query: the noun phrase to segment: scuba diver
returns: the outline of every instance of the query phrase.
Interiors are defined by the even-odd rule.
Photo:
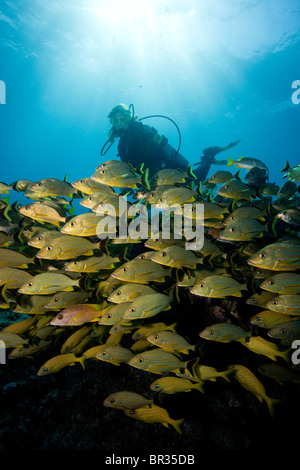
[[[122,161],[129,163],[135,168],[139,167],[143,162],[145,168],[149,168],[149,177],[151,178],[160,170],[164,168],[180,169],[186,171],[190,163],[179,153],[181,139],[180,132],[177,125],[172,119],[159,115],[148,116],[140,119],[134,113],[133,105],[128,106],[123,104],[117,104],[111,111],[108,116],[110,120],[112,127],[108,134],[109,139],[102,148],[101,155],[105,154],[115,140],[119,138],[118,149],[118,155]],[[159,134],[155,128],[144,124],[142,120],[151,117],[163,117],[173,122],[178,130],[179,136],[179,146],[177,150],[172,147],[165,136]],[[224,147],[212,147],[203,151],[203,155],[200,162],[195,164],[198,168],[192,170],[199,181],[204,181],[209,171],[211,164],[226,164],[227,162],[214,160],[215,155],[222,151],[232,147],[239,141]],[[110,146],[103,152],[108,143]]]

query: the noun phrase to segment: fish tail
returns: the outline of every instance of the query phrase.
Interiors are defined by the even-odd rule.
[[[234,164],[234,160],[233,159],[229,157],[228,160],[226,167],[232,166]]]
[[[193,388],[198,390],[202,393],[205,393],[203,389],[203,382],[200,382],[196,384],[193,386]]]
[[[79,357],[75,360],[78,362],[80,362],[84,370],[85,370],[85,359],[87,359],[83,356]]]
[[[287,171],[291,168],[288,161],[286,161],[285,167],[280,171],[283,172]]]
[[[283,401],[279,399],[266,398],[266,402],[271,416],[272,416],[273,419],[275,415],[275,408]]]
[[[144,162],[140,164],[135,170],[135,172],[139,174],[143,174],[144,172]]]
[[[221,377],[225,379],[226,381],[230,382],[230,379],[227,377],[232,374],[233,370],[231,369],[228,370],[224,371],[221,373]]]
[[[141,178],[141,184],[149,190],[151,189],[151,187],[149,181],[149,170],[148,167],[145,171],[145,172],[142,173]]]
[[[269,230],[271,234],[275,237],[277,237],[276,224],[278,219],[278,215],[276,215],[270,225],[270,226]],[[268,224],[267,225],[268,227]]]
[[[187,171],[187,175],[188,177],[193,179],[197,179],[197,178],[193,171],[193,164],[190,164],[188,167]]]
[[[235,173],[234,178],[238,180],[238,181],[242,181],[242,179],[240,175],[241,171],[241,170],[242,169],[238,170],[236,174]]]
[[[176,330],[177,322],[174,323],[167,328],[169,329],[175,333],[176,333]]]
[[[290,362],[290,349],[285,350],[287,351],[282,351],[281,357],[288,363]]]
[[[184,421],[184,418],[176,420],[172,420],[172,422],[171,423],[175,430],[180,434],[182,434],[182,431],[180,427]]]

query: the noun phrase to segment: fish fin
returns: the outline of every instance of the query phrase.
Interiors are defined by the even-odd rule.
[[[76,362],[80,362],[80,363],[85,371],[85,358],[86,357],[82,356],[78,358],[77,357]]]
[[[282,352],[282,357],[288,364],[290,361],[290,349],[286,349],[288,350]]]
[[[147,168],[143,174],[141,176],[141,184],[149,190],[151,189],[151,187],[149,181],[149,169]]]
[[[176,431],[180,434],[182,434],[182,431],[180,427],[184,421],[184,418],[176,420],[172,420],[172,423],[171,423]]]
[[[62,290],[65,291],[73,291],[74,290],[72,286],[67,286],[69,287],[66,287]]]
[[[196,384],[192,387],[195,389],[196,389],[202,393],[205,393],[203,389],[203,383],[205,382],[200,382]]]
[[[283,172],[287,171],[291,168],[288,161],[286,161],[285,167],[280,171]]]
[[[176,333],[176,330],[177,322],[174,323],[167,328],[174,332]]]
[[[234,178],[238,180],[238,181],[242,181],[242,179],[240,175],[241,171],[241,170],[242,169],[238,170],[236,174],[235,173]]]
[[[94,254],[93,250],[89,250],[85,253],[83,254],[86,256],[92,256]]]
[[[267,405],[269,409],[269,411],[272,417],[276,416],[275,415],[275,410],[276,406],[283,402],[281,401],[283,400],[277,399],[267,398],[266,401]]]
[[[266,227],[267,227],[269,232],[275,237],[277,238],[277,232],[275,226],[276,228],[276,224],[278,219],[278,215],[276,215],[273,220],[270,225],[270,227],[268,223],[267,222]]]
[[[228,375],[232,374],[233,370],[234,369],[230,369],[225,371],[224,370],[221,374],[221,377],[225,379],[226,381],[230,382],[230,378],[229,380]]]
[[[234,164],[234,160],[233,159],[229,157],[228,160],[226,167],[232,166]]]
[[[233,296],[238,297],[242,297],[242,293],[240,291],[234,294],[236,295]]]
[[[197,178],[193,171],[193,164],[190,164],[188,167],[187,171],[187,175],[188,177],[193,179],[197,179]]]
[[[109,239],[107,236],[105,239],[101,239],[98,246],[100,247],[98,248],[106,254],[106,255],[110,256],[110,253],[108,247]]]

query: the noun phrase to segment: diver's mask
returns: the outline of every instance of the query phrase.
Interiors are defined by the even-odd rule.
[[[110,121],[114,129],[117,130],[121,129],[126,127],[131,119],[131,116],[124,113],[115,113],[110,119]]]

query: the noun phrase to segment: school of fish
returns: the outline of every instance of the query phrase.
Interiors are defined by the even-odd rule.
[[[234,380],[267,406],[272,416],[280,400],[276,397],[269,397],[263,377],[271,378],[281,384],[300,381],[300,374],[291,359],[293,341],[300,340],[300,198],[299,194],[300,166],[290,167],[288,161],[282,171],[284,180],[281,186],[268,181],[268,169],[262,161],[254,158],[240,157],[237,161],[229,158],[227,167],[235,166],[239,172],[218,171],[199,184],[193,174],[192,165],[186,172],[165,168],[149,181],[147,168],[135,168],[117,160],[109,160],[98,166],[92,175],[72,183],[54,178],[46,178],[39,181],[19,180],[11,184],[0,183],[0,309],[20,315],[20,319],[0,330],[0,338],[9,359],[33,356],[55,344],[58,352],[36,371],[39,376],[58,373],[64,368],[79,363],[85,369],[89,361],[107,362],[112,367],[140,369],[149,375],[149,388],[143,396],[132,389],[108,392],[103,406],[121,410],[129,417],[148,423],[160,423],[167,427],[171,426],[181,435],[184,416],[174,420],[160,404],[161,394],[189,393],[193,389],[205,394],[205,381]],[[110,237],[98,239],[97,225],[106,216],[98,211],[108,203],[113,205],[119,218],[119,198],[123,198],[131,222],[138,218],[138,207],[159,207],[163,204],[204,204],[204,242],[201,248],[190,250],[185,249],[185,239],[172,236],[167,240],[159,236],[140,239]],[[205,346],[217,341],[225,349],[232,342],[266,360],[256,371],[237,360],[220,371],[207,362]],[[196,302],[229,302],[229,315],[220,314],[206,318],[195,339],[195,324],[184,313],[187,304],[182,299],[181,292],[188,293],[190,308],[195,303],[201,321],[202,313]],[[28,204],[10,203],[12,192],[17,198],[19,192],[29,199]],[[85,211],[78,215],[73,214],[76,201]],[[245,306],[248,317],[238,314]],[[190,208],[189,218],[197,217]]]

